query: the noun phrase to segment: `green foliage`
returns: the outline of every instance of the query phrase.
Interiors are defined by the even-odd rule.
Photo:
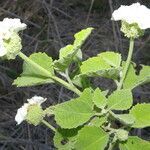
[[[84,29],[74,35],[75,39],[74,44],[73,42],[74,47],[78,48],[77,49],[81,48],[81,47],[85,41],[89,36],[94,28],[90,27],[86,29]]]
[[[119,146],[120,150],[149,150],[150,146],[150,142],[143,140],[135,136],[130,136],[127,141],[120,143]]]
[[[121,59],[121,55],[117,53],[113,52],[109,51],[111,52],[104,52],[100,54],[97,55],[105,62],[111,66],[115,67],[117,67],[115,68],[120,67]]]
[[[137,128],[144,128],[150,126],[150,114],[149,116],[150,108],[150,104],[146,104],[142,103],[144,104],[138,104],[132,107],[131,111],[130,109],[130,114],[134,116],[135,118],[135,122],[132,126],[132,127]]]
[[[90,121],[89,125],[92,126],[99,127],[103,125],[103,124],[107,122],[107,118],[104,116],[100,116],[102,117],[95,117]]]
[[[75,142],[76,142],[77,135],[77,131],[79,130],[75,129],[64,129],[58,128],[55,134],[54,139],[54,143],[55,147],[59,149],[60,150],[70,150],[74,149]]]
[[[56,70],[61,71],[66,71],[64,70],[68,68],[67,67],[71,64],[73,60],[77,59],[77,60],[82,58],[81,46],[83,45],[85,41],[91,33],[93,29],[94,28],[86,28],[88,29],[84,29],[77,33],[76,33],[74,37],[75,37],[75,41],[74,41],[73,45],[68,45],[63,48],[60,49],[59,59],[54,61],[54,66]]]
[[[50,83],[54,81],[50,79],[47,75],[42,73],[40,69],[39,70],[35,68],[35,67],[28,63],[24,62],[23,65],[23,71],[20,77],[19,77],[15,80],[14,80],[13,84],[18,86],[19,87],[30,86],[43,84],[48,83]],[[45,53],[44,53],[38,52],[40,53],[35,53],[31,55],[30,55],[29,59],[30,59],[41,67],[48,71],[51,75],[54,75],[54,71],[52,63],[52,58],[50,57]]]
[[[94,92],[93,97],[93,101],[95,105],[99,108],[103,109],[106,105],[107,103],[107,99],[104,95],[100,90],[98,87]]]
[[[59,125],[63,128],[75,128],[82,125],[88,121],[94,114],[93,110],[92,95],[90,90],[88,89],[86,89],[79,98],[73,99],[67,102],[65,102],[61,104],[56,105],[54,111],[55,119],[58,125]]]
[[[23,55],[19,55],[26,61],[23,65],[23,71],[21,76],[16,79],[13,84],[19,86],[31,86],[54,82],[58,83],[69,89],[76,93],[78,97],[54,106],[50,106],[43,111],[41,105],[34,109],[31,105],[32,110],[27,110],[27,115],[26,120],[30,123],[37,125],[42,122],[45,116],[50,116],[54,115],[54,118],[58,126],[57,127],[54,138],[54,144],[57,149],[62,150],[99,150],[110,149],[113,144],[119,145],[120,150],[150,150],[150,143],[137,137],[128,137],[131,128],[144,128],[150,126],[150,117],[149,112],[150,108],[150,104],[138,104],[133,107],[133,100],[132,89],[139,85],[150,82],[150,67],[142,65],[142,68],[137,75],[134,68],[135,64],[127,60],[125,63],[121,60],[121,55],[117,53],[109,51],[110,52],[103,52],[94,57],[88,59],[82,62],[82,55],[81,48],[85,41],[92,32],[93,28],[86,28],[75,34],[75,39],[73,44],[70,44],[60,49],[59,54],[59,59],[53,62],[52,58],[44,53],[35,53],[30,56],[29,59]],[[116,84],[117,88],[111,93],[109,87],[106,91],[102,91],[94,86],[92,82],[90,82],[90,77],[103,77],[112,79]],[[55,71],[64,77],[67,80],[63,80],[55,75]],[[130,50],[132,50],[133,44],[133,39],[131,39]],[[39,113],[34,113],[36,109]],[[118,127],[117,121],[120,123]],[[49,127],[55,131],[50,125]],[[133,31],[129,34],[134,34]],[[77,88],[80,87],[80,90]]]
[[[126,77],[124,82],[123,87],[127,89],[128,88],[132,89],[139,85],[150,82],[150,67],[148,66],[146,66],[142,65],[142,68],[139,75],[136,75],[135,71],[136,72],[133,66],[133,64],[130,64],[130,65],[127,76]]]
[[[108,101],[108,108],[112,110],[125,110],[129,109],[132,105],[133,101],[132,94],[131,90],[127,89],[123,90],[120,90],[116,91],[109,96]]]
[[[75,145],[75,149],[80,150],[104,150],[105,146],[106,147],[109,137],[108,133],[104,132],[101,128],[89,126],[86,126],[80,130],[77,137],[77,141]]]
[[[133,124],[135,121],[135,119],[133,115],[129,114],[114,114],[113,117],[114,115],[115,119],[119,120],[122,124],[126,125],[130,125],[129,126]]]
[[[117,79],[119,75],[120,68],[121,58],[120,54],[112,52],[104,52],[95,57],[90,58],[87,60],[83,62],[82,63],[81,68],[80,66],[81,72],[81,76],[84,75],[95,77],[96,76],[100,76],[108,78]]]

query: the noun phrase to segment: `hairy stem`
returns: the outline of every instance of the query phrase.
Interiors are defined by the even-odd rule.
[[[56,132],[56,129],[46,121],[44,120],[41,122],[53,131]]]
[[[36,63],[30,59],[25,55],[21,52],[17,55],[19,56],[27,63],[31,65],[36,68],[36,69],[42,71],[40,72],[44,72],[42,73],[44,74],[53,80],[61,85],[62,85],[68,89],[74,92],[78,95],[81,95],[81,93],[76,87],[71,85],[65,81],[58,77],[54,76],[48,71]]]
[[[133,52],[134,46],[134,40],[132,37],[130,40],[129,50],[128,55],[125,66],[123,72],[123,76],[121,78],[117,89],[120,90],[122,87],[124,81],[126,77],[130,64]]]

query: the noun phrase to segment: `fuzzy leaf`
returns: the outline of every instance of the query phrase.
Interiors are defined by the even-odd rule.
[[[108,108],[112,110],[125,110],[129,109],[132,105],[133,101],[132,94],[131,90],[127,89],[126,90],[122,90],[116,91],[109,96],[108,99]]]
[[[120,69],[120,55],[116,53],[110,52],[106,52],[102,53],[95,57],[90,58],[82,63],[81,68],[80,66],[81,72],[80,76],[85,75],[89,76],[90,77],[96,77],[100,76],[108,78],[117,79],[119,75]],[[117,60],[114,60],[113,57],[117,58]],[[111,55],[112,53],[112,57]],[[115,53],[115,57],[114,55]]]
[[[98,55],[101,59],[102,59],[108,64],[111,66],[115,67],[119,67],[121,62],[121,55],[117,53],[113,52],[104,52]]]
[[[95,28],[88,27],[90,28],[84,29],[74,35],[75,39],[74,44],[73,43],[74,47],[75,47],[79,49],[80,47],[81,49],[81,47],[84,43],[85,41],[89,36],[93,30]]]
[[[82,45],[91,33],[93,29],[94,28],[86,28],[88,29],[84,29],[79,32],[75,34],[75,40],[73,45],[68,45],[60,49],[59,59],[54,61],[54,66],[56,70],[61,71],[65,71],[65,70],[71,63],[71,62],[77,58],[78,59],[82,59],[82,55],[81,48]]]
[[[128,71],[127,75],[124,81],[123,87],[127,89],[128,88],[132,89],[139,85],[150,82],[150,66],[146,66],[142,65],[142,68],[139,75],[137,75],[135,74],[135,70],[133,66],[133,64],[131,64]]]
[[[103,109],[106,105],[107,103],[107,99],[104,95],[100,90],[98,87],[94,92],[93,99],[94,104],[99,108]]]
[[[58,105],[56,105],[54,111],[55,119],[58,125],[59,125],[63,128],[69,128],[67,129],[74,128],[75,128],[83,124],[89,120],[94,114],[93,110],[92,96],[91,91],[90,89],[86,89],[79,98],[73,99],[71,100]]]
[[[73,150],[74,148],[75,143],[76,141],[76,137],[78,130],[76,129],[64,129],[58,128],[58,129],[55,133],[54,140],[54,144],[57,149],[62,150]]]
[[[127,141],[120,143],[119,146],[120,150],[149,150],[150,148],[150,142],[143,140],[140,138],[136,136],[130,136]]]
[[[17,87],[23,87],[27,86],[40,85],[50,83],[52,83],[52,80],[47,78],[41,77],[27,76],[21,76],[23,77],[18,77],[18,78],[14,80],[13,85],[17,85]]]
[[[55,69],[61,71],[65,71],[65,70],[70,64],[76,56],[79,50],[78,49],[74,49],[74,46],[72,45],[68,45],[60,49],[60,52],[59,59],[54,61],[54,65]]]
[[[19,86],[17,87],[29,86],[38,85],[48,83],[50,83],[54,81],[52,80],[47,76],[41,72],[41,71],[36,68],[25,62],[23,64],[23,71],[21,75],[21,76],[14,80],[13,84]],[[29,58],[40,66],[44,68],[45,70],[50,71],[48,72],[52,74],[50,75],[54,75],[54,70],[52,64],[52,58],[50,57],[45,53],[38,52],[40,53],[35,53],[31,55],[30,56]]]
[[[117,114],[119,115],[115,114],[116,115],[112,115],[123,124],[131,126],[129,125],[132,125],[135,121],[135,119],[133,115],[129,114]]]
[[[131,110],[130,109],[130,114],[134,116],[135,118],[135,122],[132,126],[132,127],[137,128],[142,128],[149,127],[150,125],[150,117],[149,112],[150,114],[150,104],[138,104],[134,106],[133,106]]]
[[[103,116],[99,117],[94,117],[90,122],[88,125],[91,126],[99,127],[105,123],[106,121],[107,123],[107,118]]]
[[[78,132],[77,141],[75,145],[75,149],[80,150],[104,150],[104,149],[106,146],[109,139],[109,135],[100,128],[98,127],[90,126],[86,126],[83,128]]]

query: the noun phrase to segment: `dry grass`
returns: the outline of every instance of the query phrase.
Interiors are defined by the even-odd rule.
[[[119,29],[119,25],[116,23],[112,23],[110,19],[111,13],[114,8],[118,8],[121,3],[122,5],[126,1],[114,0],[115,1],[109,0],[101,5],[92,0],[89,0],[88,3],[75,1],[77,2],[69,0],[32,0],[6,0],[4,1],[0,0],[0,17],[1,21],[5,17],[19,18],[28,25],[28,29],[22,34],[23,40],[23,51],[26,55],[30,55],[31,53],[41,51],[51,55],[55,60],[58,56],[59,49],[65,45],[73,41],[73,34],[83,28],[90,26],[96,28],[93,34],[83,47],[84,59],[90,56],[93,56],[102,51],[114,50],[122,53],[125,59],[127,51],[128,43],[127,39],[122,36]],[[46,105],[59,103],[70,98],[73,94],[62,87],[54,85],[45,85],[36,87],[24,88],[16,88],[15,86],[11,86],[12,81],[21,73],[21,69],[22,61],[18,58],[10,62],[5,61],[0,61],[0,150],[54,150],[52,140],[53,134],[47,129],[42,126],[34,127],[25,123],[17,126],[14,120],[17,108],[18,108],[29,98],[36,94],[49,98]],[[134,60],[138,63],[150,64],[149,46],[150,37],[148,33],[141,39],[136,41],[136,49],[134,57]],[[147,84],[147,86],[139,88],[135,90],[135,96],[139,101],[150,100],[149,87]],[[98,86],[102,86],[104,89],[111,86],[113,87],[113,84],[102,79],[96,79],[96,82],[99,81]],[[145,138],[150,137],[148,129],[135,131],[133,133]],[[128,0],[125,4],[129,4],[136,1]]]

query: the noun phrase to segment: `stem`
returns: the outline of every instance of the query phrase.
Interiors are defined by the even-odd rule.
[[[134,46],[134,40],[132,37],[130,40],[129,50],[127,60],[123,71],[123,75],[121,79],[117,89],[119,90],[123,87],[122,86],[127,74],[131,60],[133,52]]]
[[[56,132],[56,129],[46,121],[44,120],[43,119],[42,123],[55,132]]]
[[[66,78],[69,83],[70,83],[70,85],[74,86],[71,80],[68,72],[68,67],[65,72],[66,74]]]
[[[38,70],[42,72],[47,76],[53,80],[64,86],[68,89],[74,92],[78,95],[81,95],[81,93],[76,87],[71,85],[65,81],[58,77],[54,76],[48,71],[36,63],[30,59],[25,55],[24,55],[21,51],[18,55],[26,62],[34,67]]]

